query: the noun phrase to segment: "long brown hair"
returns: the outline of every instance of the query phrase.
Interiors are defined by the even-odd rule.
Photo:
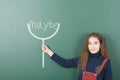
[[[94,33],[89,34],[86,40],[85,41],[82,51],[82,55],[81,53],[80,57],[78,65],[79,69],[80,68],[84,66],[86,66],[89,55],[88,42],[90,37],[95,37],[99,40],[100,44],[100,53],[102,58],[109,58],[107,54],[107,47],[106,42],[104,37],[103,37],[98,33],[92,32]]]

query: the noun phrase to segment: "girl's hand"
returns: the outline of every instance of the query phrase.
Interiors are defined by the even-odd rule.
[[[47,53],[50,57],[51,56],[54,54],[52,50],[47,47],[46,45],[42,45],[41,47],[42,51],[43,52]]]

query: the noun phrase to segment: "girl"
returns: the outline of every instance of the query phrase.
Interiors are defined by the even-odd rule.
[[[99,33],[92,33],[90,34],[89,34],[84,44],[82,52],[80,55],[80,57],[78,57],[70,59],[65,59],[59,56],[50,49],[45,45],[41,46],[43,52],[47,53],[51,58],[53,60],[57,63],[64,67],[70,68],[68,67],[78,67],[80,69],[79,73],[78,80],[112,80],[112,76],[111,63],[107,53],[107,48],[105,40]],[[105,61],[106,59],[106,63]]]

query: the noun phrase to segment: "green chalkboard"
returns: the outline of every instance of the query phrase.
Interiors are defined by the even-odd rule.
[[[92,32],[98,32],[103,35],[106,39],[107,40],[108,52],[110,56],[111,60],[113,75],[113,80],[119,80],[120,78],[119,74],[120,74],[119,70],[120,64],[120,53],[119,55],[120,49],[120,34],[119,36],[120,28],[120,0],[0,0],[0,80],[77,80],[78,73],[77,68],[65,68],[60,66],[50,59],[50,58],[46,53],[44,56],[45,60],[45,64],[43,69],[42,66],[42,54],[41,49],[42,41],[35,38],[30,34],[27,27],[27,23],[30,21],[44,22],[46,23],[51,21],[54,23],[58,22],[59,24],[60,22],[60,28],[57,34],[52,38],[48,40],[45,40],[45,44],[47,45],[55,52],[59,55],[66,59],[75,57],[80,55],[81,50],[83,45],[83,43],[87,35]]]

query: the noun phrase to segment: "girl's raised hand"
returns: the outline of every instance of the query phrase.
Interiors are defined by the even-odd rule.
[[[47,53],[50,57],[51,56],[54,54],[52,50],[47,47],[46,45],[42,45],[41,47],[42,51],[43,52]]]

